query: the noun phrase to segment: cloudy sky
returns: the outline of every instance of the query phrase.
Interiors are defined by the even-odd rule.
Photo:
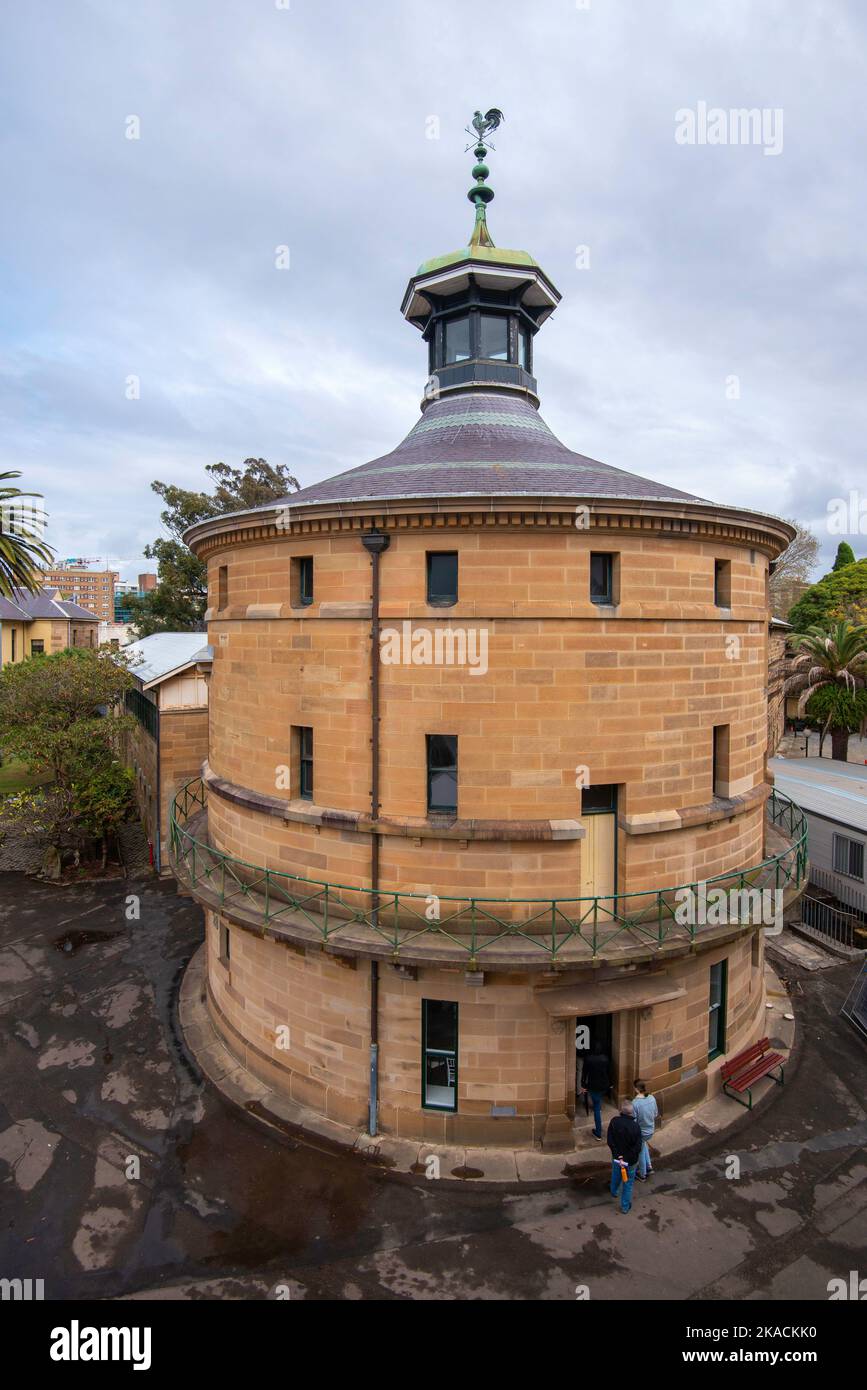
[[[23,484],[44,493],[57,556],[104,557],[130,578],[143,568],[142,547],[161,530],[152,479],[202,487],[206,463],[260,456],[288,466],[304,485],[390,450],[414,423],[427,366],[421,340],[398,314],[405,282],[421,261],[466,243],[472,224],[465,126],[475,108],[501,107],[506,117],[492,155],[490,227],[498,246],[529,249],[563,293],[563,303],[536,340],[536,366],[545,418],[570,448],[705,497],[804,520],[818,529],[827,560],[838,543],[825,529],[829,500],[867,487],[862,442],[867,432],[865,377],[865,6],[857,0],[740,0],[697,5],[694,0],[500,0],[473,7],[460,0],[75,0],[6,6],[0,43],[0,156],[4,196],[0,333],[0,467],[23,470]],[[765,143],[678,143],[678,112],[757,108],[768,112]],[[277,247],[289,246],[289,268],[276,268]],[[865,536],[849,536],[858,555],[867,552]],[[140,380],[139,399],[128,399],[130,377]]]

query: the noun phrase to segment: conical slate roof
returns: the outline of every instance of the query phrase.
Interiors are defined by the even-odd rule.
[[[396,450],[280,500],[290,506],[416,498],[531,496],[703,502],[707,500],[602,463],[569,450],[553,433],[532,404],[523,397],[499,391],[477,390],[429,401],[420,419]]]

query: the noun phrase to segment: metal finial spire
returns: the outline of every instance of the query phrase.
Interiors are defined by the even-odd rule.
[[[498,108],[492,108],[483,115],[477,110],[470,126],[466,127],[467,133],[476,138],[474,153],[476,160],[472,173],[476,182],[467,194],[469,200],[474,204],[476,213],[474,228],[469,245],[494,247],[486,222],[486,205],[495,197],[494,192],[485,182],[490,172],[484,160],[489,148],[495,148],[486,137],[498,128],[504,118],[503,114]]]

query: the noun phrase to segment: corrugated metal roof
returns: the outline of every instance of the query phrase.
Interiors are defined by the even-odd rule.
[[[778,757],[770,760],[768,765],[773,774],[776,787],[804,810],[867,833],[867,767],[857,764],[814,759],[787,759]]]
[[[206,662],[212,659],[213,649],[204,642],[205,634],[200,632],[155,633],[131,643],[123,648],[123,654],[130,659],[132,672],[143,685],[148,685],[195,662]]]

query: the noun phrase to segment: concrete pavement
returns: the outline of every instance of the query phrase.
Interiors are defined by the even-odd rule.
[[[47,1299],[71,1298],[546,1299],[574,1300],[577,1289],[601,1299],[828,1299],[827,1282],[863,1265],[867,1231],[867,1115],[864,1103],[864,1044],[838,1016],[856,967],[846,963],[812,972],[786,961],[802,1042],[778,1099],[723,1138],[702,1133],[684,1159],[663,1164],[654,1180],[636,1187],[633,1212],[619,1215],[601,1177],[589,1169],[555,1191],[480,1191],[471,1184],[398,1183],[374,1162],[264,1129],[202,1081],[179,1033],[175,998],[183,969],[202,939],[201,914],[170,885],[151,880],[56,889],[14,873],[0,876],[0,1277],[45,1278]]]

